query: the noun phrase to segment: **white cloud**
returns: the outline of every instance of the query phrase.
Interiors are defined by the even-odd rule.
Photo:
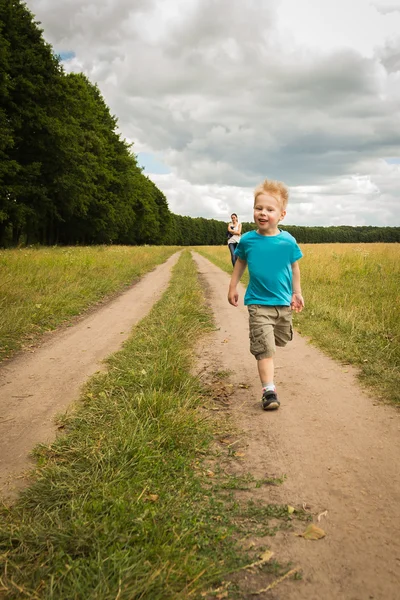
[[[368,175],[353,175],[333,179],[322,185],[302,185],[290,187],[290,198],[284,223],[288,225],[374,225],[381,226],[394,225],[392,216],[398,214],[399,204],[397,189],[400,178],[400,164],[389,164],[381,160],[369,168],[375,172],[374,176]],[[171,210],[176,213],[195,217],[199,216],[227,221],[231,212],[236,212],[241,221],[252,221],[253,187],[246,187],[203,184],[192,184],[185,180],[180,180],[174,173],[164,175],[155,174],[151,177],[168,198]]]
[[[365,56],[372,57],[376,47],[381,45],[383,39],[393,36],[397,36],[400,29],[400,6],[397,0],[353,0],[349,1],[341,0],[280,0],[278,12],[279,18],[279,25],[282,30],[287,29],[292,39],[303,46],[313,48],[315,53],[328,52],[341,48],[353,48]]]
[[[149,174],[167,195],[171,210],[181,214],[226,219],[233,210],[246,220],[251,218],[251,190],[266,176],[284,180],[291,186],[292,200],[286,220],[292,224],[363,224],[400,225],[400,167],[382,160],[400,156],[400,16],[395,0],[301,0],[211,0],[58,0],[28,0],[28,5],[42,23],[46,39],[59,51],[76,53],[65,65],[68,70],[83,70],[91,80],[97,82],[112,112],[118,116],[121,135],[135,142],[134,151],[152,153],[172,171],[169,175]]]

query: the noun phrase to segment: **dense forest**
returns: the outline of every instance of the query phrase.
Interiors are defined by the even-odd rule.
[[[226,223],[214,220],[181,216],[171,213],[166,197],[142,171],[131,148],[116,132],[117,120],[110,112],[97,86],[89,81],[83,74],[65,73],[51,46],[44,41],[41,30],[26,5],[19,0],[0,0],[0,246],[7,247],[23,244],[153,244],[208,245],[221,244],[226,241]],[[400,227],[284,227],[301,242],[400,242]],[[243,230],[248,231],[253,225],[245,222]]]

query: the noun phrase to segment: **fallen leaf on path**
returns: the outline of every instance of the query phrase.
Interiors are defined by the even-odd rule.
[[[241,458],[246,456],[247,455],[243,452],[235,452],[235,457]]]
[[[317,520],[319,522],[320,522],[322,517],[326,517],[328,515],[328,511],[326,510],[322,512],[318,515]]]
[[[209,477],[214,477],[215,475],[215,473],[213,471],[209,470],[206,471],[206,476]]]
[[[239,383],[238,387],[244,389],[248,389],[249,387],[249,385],[241,383]]]
[[[297,534],[298,536],[308,540],[317,540],[322,539],[326,535],[324,530],[320,528],[313,524],[310,524],[303,533],[299,534]]]
[[[288,505],[287,507],[288,511],[289,514],[293,514],[295,512],[295,508],[292,506]]]

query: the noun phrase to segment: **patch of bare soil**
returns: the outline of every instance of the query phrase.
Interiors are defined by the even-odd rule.
[[[55,416],[66,409],[79,399],[81,387],[91,375],[103,368],[102,361],[108,356],[119,349],[130,334],[132,327],[146,315],[165,290],[169,281],[172,267],[177,261],[178,253],[146,275],[136,284],[117,298],[96,310],[69,328],[64,328],[54,333],[31,353],[22,353],[12,360],[1,365],[0,372],[0,496],[10,499],[28,483],[24,472],[33,465],[28,455],[37,443],[50,443],[55,437],[57,430],[54,420]]]
[[[265,541],[280,562],[289,561],[302,575],[300,582],[287,577],[269,591],[256,597],[287,600],[398,600],[400,596],[400,468],[400,428],[399,413],[395,408],[376,403],[373,397],[359,387],[355,371],[331,360],[298,335],[288,347],[278,350],[276,378],[281,408],[274,412],[263,412],[260,405],[260,388],[255,361],[249,351],[247,310],[243,305],[235,309],[227,303],[228,275],[199,255],[194,254],[214,315],[218,330],[210,334],[202,351],[201,367],[213,372],[233,371],[228,377],[234,392],[227,394],[223,383],[219,395],[221,409],[230,411],[234,423],[240,431],[240,461],[236,461],[235,471],[242,474],[251,473],[256,479],[284,477],[282,485],[261,487],[244,493],[268,503],[286,504],[309,511],[315,524],[326,532],[325,538],[313,541],[295,535],[303,532],[308,523],[294,522],[295,531],[284,530]],[[255,590],[267,587],[271,575],[263,586],[261,572]],[[244,597],[253,598],[249,590]]]

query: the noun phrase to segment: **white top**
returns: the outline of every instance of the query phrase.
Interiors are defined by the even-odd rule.
[[[233,234],[228,240],[228,244],[233,243],[239,243],[241,238],[241,236],[238,232],[237,234]],[[234,228],[234,231],[238,231],[239,229],[239,222],[237,222]],[[232,222],[230,222],[229,225],[232,225]]]

